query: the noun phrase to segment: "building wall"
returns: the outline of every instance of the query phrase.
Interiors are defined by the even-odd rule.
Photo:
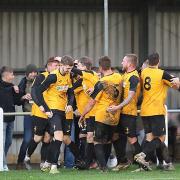
[[[102,56],[104,47],[103,12],[0,12],[0,47],[0,63],[3,64],[9,65],[15,68],[23,68],[30,63],[34,63],[41,68],[45,63],[48,57],[56,55],[61,56],[65,54],[69,54],[74,57],[77,58],[85,55],[94,58],[94,65],[98,65],[97,61],[98,57]],[[138,53],[138,19],[136,15],[132,15],[128,12],[111,12],[109,15],[109,55],[112,59],[114,66],[119,66],[119,61],[121,60],[125,53],[132,52]]]
[[[180,12],[160,12],[160,11],[156,13],[156,17],[155,36],[155,48],[157,52],[159,52],[161,59],[161,65],[168,67],[180,67]],[[179,108],[180,106],[180,101],[179,92],[172,90],[169,91],[168,102],[168,106],[171,108]],[[180,73],[176,72],[178,73],[171,73],[174,75],[180,77]]]

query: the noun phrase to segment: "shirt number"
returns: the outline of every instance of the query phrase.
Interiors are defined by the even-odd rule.
[[[151,78],[150,77],[147,77],[145,78],[144,89],[148,91],[151,89],[151,83],[150,85],[151,81]]]

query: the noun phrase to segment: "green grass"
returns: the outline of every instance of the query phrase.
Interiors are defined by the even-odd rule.
[[[69,169],[60,169],[60,173],[58,174],[53,175],[48,173],[43,173],[39,170],[26,171],[24,170],[20,171],[12,170],[8,172],[0,172],[0,180],[50,180],[48,179],[57,180],[107,180],[131,180],[135,179],[140,180],[148,180],[146,179],[155,180],[162,180],[162,179],[166,180],[175,179],[179,180],[180,178],[180,164],[175,164],[176,170],[174,171],[161,171],[156,169],[152,169],[154,170],[150,172],[140,172],[132,173],[131,171],[136,169],[137,167],[138,166],[133,166],[126,170],[118,172],[114,172],[110,171],[105,173],[103,173],[97,170],[82,171]]]

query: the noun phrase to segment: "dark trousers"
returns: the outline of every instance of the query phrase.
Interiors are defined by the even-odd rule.
[[[24,130],[23,141],[21,145],[18,157],[18,163],[22,163],[24,160],[28,146],[32,138],[33,133],[32,132],[32,121],[33,117],[28,115],[26,116],[24,116]]]

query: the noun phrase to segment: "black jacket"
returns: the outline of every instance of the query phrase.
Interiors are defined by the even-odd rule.
[[[4,113],[5,112],[15,112],[15,105],[20,105],[21,103],[20,99],[22,95],[15,93],[13,86],[15,86],[11,83],[4,82],[3,80],[0,80],[0,107],[3,108]],[[15,120],[15,116],[4,116],[4,122],[11,122]]]
[[[25,77],[23,77],[20,82],[18,86],[19,88],[19,92],[21,96],[24,96],[26,94],[26,90],[27,78]],[[25,107],[24,109],[25,102],[28,100],[21,100],[21,103],[23,111],[25,112]]]

